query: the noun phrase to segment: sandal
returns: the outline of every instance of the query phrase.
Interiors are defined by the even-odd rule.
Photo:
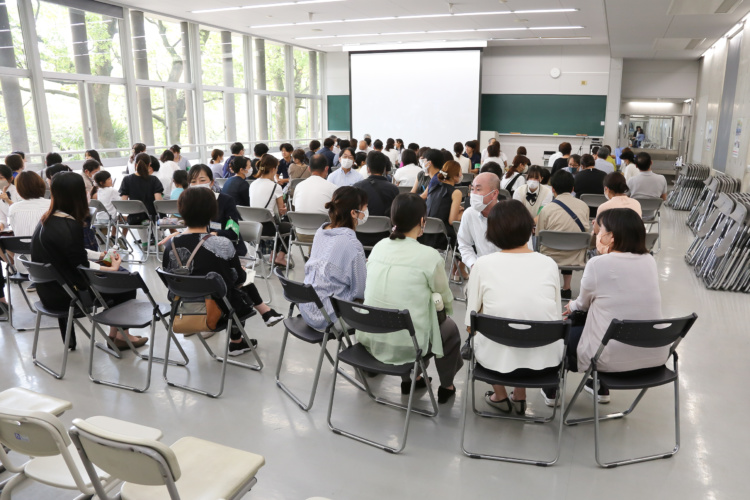
[[[504,413],[512,413],[513,407],[508,397],[500,401],[494,401],[490,398],[494,395],[494,391],[487,391],[484,398],[485,402],[490,406],[499,410]]]
[[[509,399],[516,412],[516,414],[521,415],[525,415],[526,409],[526,400],[513,400],[513,390],[509,395]]]

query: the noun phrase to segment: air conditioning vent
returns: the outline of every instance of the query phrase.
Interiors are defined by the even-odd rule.
[[[744,0],[724,0],[715,11],[716,14],[729,14],[733,12]]]
[[[724,14],[730,14],[736,10],[739,5],[745,0],[672,0],[666,13],[669,15],[701,15]]]
[[[705,38],[701,38],[703,39],[693,39],[685,46],[685,50],[695,50],[703,43],[708,39]]]

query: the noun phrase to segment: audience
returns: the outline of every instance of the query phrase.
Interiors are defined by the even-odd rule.
[[[183,170],[188,171],[191,167],[189,160],[186,158],[181,156],[181,148],[178,144],[173,144],[169,149],[174,155],[174,160],[177,165]]]
[[[284,143],[280,145],[280,151],[282,154],[282,158],[279,162],[277,169],[277,183],[283,186],[289,182],[289,169],[292,163],[293,163],[292,156],[294,149],[293,145],[288,143]]]
[[[614,165],[608,161],[611,152],[607,145],[599,148],[596,154],[595,167],[599,170],[605,173],[609,173],[614,172]]]
[[[60,163],[51,165],[44,170],[44,176],[46,180],[48,186],[50,186],[52,178],[56,173],[63,172],[72,171],[68,166]],[[10,177],[0,176],[7,180],[13,178],[11,173]],[[0,186],[2,186],[1,179],[0,180]]]
[[[356,226],[367,221],[368,199],[366,192],[354,186],[345,186],[337,189],[326,206],[330,220],[316,231],[309,259],[305,265],[305,284],[311,284],[320,298],[331,321],[337,321],[330,302],[330,297],[334,296],[349,301],[364,299],[366,274],[366,263],[364,250],[355,233]],[[311,327],[318,330],[325,330],[327,323],[323,315],[314,303],[299,304],[300,312],[306,323]]]
[[[446,250],[447,245],[456,246],[456,234],[452,226],[453,221],[460,221],[463,211],[461,204],[462,194],[455,186],[462,178],[461,166],[458,162],[452,160],[445,163],[437,175],[440,184],[429,190],[426,202],[427,211],[425,216],[442,220],[448,234],[448,238],[442,234],[427,234],[422,236],[419,241],[423,244],[439,250]],[[450,274],[457,275],[459,271],[455,265]],[[468,275],[464,270],[464,274],[467,279]]]
[[[377,151],[371,151],[367,157],[367,169],[370,176],[354,185],[366,193],[368,201],[368,215],[389,217],[391,214],[391,206],[394,200],[399,193],[399,189],[385,178],[385,170],[387,166],[388,159],[384,154]],[[388,237],[388,233],[357,233],[357,237],[362,244],[369,247],[373,246],[383,239]]]
[[[460,163],[462,173],[470,173],[473,167],[469,158],[463,155],[464,151],[464,145],[460,142],[455,142],[453,146],[453,159]]]
[[[490,212],[487,224],[487,238],[500,250],[478,258],[474,266],[468,283],[465,324],[469,325],[472,311],[496,317],[532,321],[561,321],[561,298],[557,264],[549,257],[533,251],[527,246],[534,226],[533,218],[521,203],[516,200],[499,201]],[[530,371],[555,371],[563,358],[563,341],[532,349],[521,349],[498,344],[488,339],[478,332],[474,340],[474,351],[477,362],[483,367],[496,372],[521,374]],[[503,385],[496,385],[484,395],[487,404],[509,414],[514,406],[517,414],[525,415],[526,399],[526,388],[515,388],[509,395]],[[544,401],[550,406],[554,405],[554,399]]]
[[[275,218],[279,219],[286,214],[287,210],[283,198],[283,192],[281,186],[275,182],[278,160],[270,154],[265,154],[257,164],[256,180],[250,184],[250,206],[254,208],[264,208],[272,212]],[[289,235],[291,228],[291,224],[287,222],[278,222],[279,233],[287,235],[283,238],[277,234],[276,228],[272,222],[263,223],[263,236],[277,236],[277,252],[274,264],[283,267],[287,267],[286,254],[289,244]]]
[[[497,202],[500,188],[500,180],[498,176],[489,172],[485,172],[478,175],[474,180],[471,187],[470,202],[471,206],[463,212],[457,237],[458,247],[462,261],[470,270],[479,257],[498,251],[497,247],[486,238],[487,228],[487,218],[490,212]]]
[[[341,139],[339,142],[339,148],[336,152],[336,147],[334,150],[336,154],[335,155],[333,161],[333,167],[340,167],[340,156],[342,152],[351,147],[350,141],[346,139]]]
[[[180,170],[187,171],[186,169],[182,169],[180,165],[176,162],[174,153],[170,150],[165,150],[162,154],[158,162],[151,161],[152,168],[155,176],[161,181],[165,194],[166,192],[168,197],[174,187],[173,181],[172,181],[174,172]]]
[[[574,182],[575,198],[579,198],[584,194],[604,194],[603,181],[607,174],[595,167],[595,161],[593,155],[584,154],[581,158],[580,171],[575,175]],[[594,217],[596,209],[592,207],[589,217]]]
[[[399,165],[400,153],[396,146],[395,142],[393,138],[387,138],[385,146],[383,153],[388,157],[389,161],[393,168],[395,168]]]
[[[255,157],[251,161],[251,165],[253,169],[252,178],[257,174],[258,169],[257,165],[260,160],[263,156],[263,155],[268,154],[269,150],[268,146],[263,143],[259,143],[254,146],[253,151]],[[231,174],[231,168],[230,170],[230,176]],[[243,153],[244,156],[244,150]]]
[[[530,165],[531,163],[527,157],[518,155],[512,160],[514,161],[501,181],[501,188],[507,190],[512,195],[516,189],[525,184],[526,181],[523,174]]]
[[[172,182],[174,186],[170,194],[170,200],[177,200],[183,191],[189,187],[188,178],[188,172],[181,170],[177,170],[173,173]]]
[[[131,149],[131,154],[124,173],[127,175],[131,172],[135,172],[135,168],[136,160],[137,155],[146,152],[146,145],[142,143],[134,143]],[[62,163],[62,159],[59,155],[55,153],[51,153],[58,157],[50,161],[49,155],[47,156],[46,163],[48,167],[58,163]]]
[[[103,163],[99,154],[98,151],[94,150],[95,149],[85,150],[84,160],[94,160],[103,166]]]
[[[24,170],[25,166],[25,160],[19,154],[11,153],[5,157],[4,162],[11,170],[13,179],[15,179],[20,172]]]
[[[17,177],[15,182],[18,194],[21,199],[10,206],[8,212],[8,220],[14,232],[14,236],[31,236],[42,217],[49,210],[50,204],[50,200],[44,198],[46,190],[46,185],[39,175],[34,172],[28,171],[20,173]]]
[[[517,149],[517,155],[528,156],[526,147],[522,146],[519,146]]]
[[[547,186],[541,184],[543,167],[534,165],[529,168],[528,173],[528,178],[525,184],[517,188],[513,194],[513,199],[520,201],[526,208],[536,223],[541,210],[553,200],[552,189]]]
[[[582,157],[576,154],[572,154],[568,160],[568,167],[563,169],[574,175],[576,175],[580,169]]]
[[[637,167],[635,164],[635,156],[629,148],[625,148],[620,154],[621,164],[619,170],[625,177],[626,181],[627,181],[636,176],[639,172]]]
[[[113,180],[110,173],[104,169],[95,174],[94,179],[97,189],[95,196],[95,198],[102,203],[112,219],[116,217],[116,210],[112,204],[112,200],[119,200],[119,192],[113,188]]]
[[[342,166],[328,176],[328,181],[339,187],[344,186],[351,186],[364,179],[359,171],[352,168],[354,165],[354,156],[351,152],[351,150],[345,150],[341,155],[340,162]],[[324,148],[322,156],[326,159],[328,167],[332,167],[332,162],[328,160],[328,155],[325,154],[325,151],[331,151]],[[366,155],[364,155],[364,160],[366,160]]]
[[[224,158],[224,151],[217,149],[213,149],[211,152],[211,159],[209,162],[214,178],[223,178]]]
[[[296,149],[292,154],[292,163],[289,168],[289,179],[306,179],[311,175],[307,164],[309,160],[305,153],[302,149]]]
[[[313,155],[317,154],[318,150],[320,149],[321,145],[320,141],[316,140],[312,140],[309,144],[309,149],[306,153],[307,158],[310,159]]]
[[[489,155],[488,150],[489,152],[489,146],[490,146],[497,142],[497,139],[493,137],[488,140],[488,147],[484,149],[481,153],[481,164],[483,165],[487,159]]]
[[[153,202],[162,199],[164,189],[162,184],[158,178],[150,174],[152,168],[150,155],[146,153],[141,153],[136,156],[135,167],[135,173],[129,175],[123,178],[119,191],[122,200],[138,200],[144,203],[148,214],[132,214],[127,216],[127,222],[131,225],[136,225],[147,221],[156,215]],[[146,236],[146,231],[142,230],[138,230],[142,246],[145,248],[148,242],[144,240]]]
[[[381,241],[374,248],[368,259],[364,303],[369,306],[392,309],[408,310],[416,333],[416,341],[424,354],[433,353],[440,380],[438,403],[445,404],[455,393],[454,378],[463,363],[460,354],[460,338],[457,326],[451,318],[453,298],[444,267],[444,260],[435,249],[419,244],[417,239],[422,233],[426,211],[426,204],[417,194],[401,194],[394,200],[391,217],[394,228],[390,238]],[[414,347],[406,331],[383,334],[373,334],[357,331],[357,340],[380,362],[390,364],[414,363],[415,358]],[[433,294],[439,294],[444,305],[445,319],[440,324]],[[401,389],[402,394],[409,394],[411,385],[410,376],[406,375],[402,378]],[[418,374],[417,388],[425,388],[429,381],[425,379],[425,374]]]
[[[86,189],[88,198],[91,196],[91,192],[94,186],[93,178],[95,174],[101,170],[101,164],[95,160],[87,160],[83,163],[82,168],[82,175]]]
[[[604,179],[604,195],[609,199],[597,208],[597,217],[607,210],[618,208],[624,208],[634,210],[639,216],[643,216],[639,201],[628,196],[628,188],[626,180],[622,173],[618,172],[614,172],[607,175]],[[599,228],[595,221],[593,229],[594,234],[598,234]]]
[[[419,151],[420,147],[417,143],[409,143],[409,144],[407,148],[415,152],[415,153]]]
[[[502,178],[505,174],[505,170],[502,166],[495,162],[490,161],[484,164],[481,168],[479,173],[490,172],[498,176],[498,178]]]
[[[463,155],[471,161],[472,169],[472,173],[477,174],[481,165],[481,156],[479,152],[477,152],[478,147],[478,142],[472,140],[465,143],[465,152]]]
[[[366,164],[368,153],[364,152],[365,151],[361,151],[354,154],[353,159],[354,157],[354,163],[353,168],[361,175],[362,179],[366,178],[369,175],[366,168]]]
[[[326,159],[329,168],[335,166],[333,161],[335,157],[335,153],[332,151],[335,145],[335,141],[330,138],[326,138],[323,143],[323,147],[321,153]]]
[[[329,168],[324,155],[317,155],[311,156],[309,168],[311,174],[309,178],[301,182],[296,186],[293,200],[294,210],[298,212],[328,214],[329,210],[327,206],[338,187],[334,184],[327,181]],[[312,242],[315,233],[300,229],[295,229],[296,235],[299,240],[305,242]],[[342,159],[350,159],[352,150],[346,149]]]
[[[550,163],[551,166],[552,164],[551,175],[569,166],[569,159],[571,155],[572,149],[572,145],[568,142],[564,142],[559,145],[559,152],[561,156],[555,160],[554,164]]]
[[[396,170],[393,176],[394,185],[395,184],[400,187],[402,186],[407,187],[413,186],[416,182],[419,174],[422,170],[418,165],[417,157],[415,152],[409,149],[404,149],[401,154],[401,158],[402,166]]]
[[[483,157],[484,159],[482,163],[490,161],[496,162],[506,168],[508,167],[508,163],[506,155],[501,151],[500,147],[500,143],[496,140],[492,139],[490,144],[486,150],[486,157]]]
[[[237,156],[232,158],[231,168],[233,176],[227,179],[221,191],[221,193],[230,197],[234,200],[236,206],[250,206],[250,188],[246,180],[252,170],[250,159],[241,156]]]
[[[617,165],[615,156],[611,153],[613,153],[611,146],[607,145],[603,146],[609,150],[609,154],[605,161],[608,161],[612,166],[614,172],[617,168]]]
[[[583,202],[572,196],[574,181],[573,176],[565,171],[559,171],[552,176],[550,181],[555,199],[540,211],[537,226],[537,235],[542,231],[588,232],[589,207]],[[541,245],[540,252],[554,259],[559,266],[569,266],[584,265],[586,250],[554,250]],[[562,299],[570,299],[572,293],[570,289],[572,271],[562,271],[563,277],[563,286],[561,290]]]
[[[222,177],[227,178],[232,175],[230,165],[233,157],[238,156],[244,156],[245,154],[244,146],[241,142],[236,142],[230,145],[230,150],[231,156],[225,160],[222,170]],[[262,143],[258,143],[254,148],[254,153],[257,159],[260,157],[268,152],[268,147]],[[255,165],[255,159],[252,164]]]
[[[666,178],[660,174],[656,174],[651,170],[652,166],[652,161],[650,155],[645,152],[641,152],[636,156],[635,163],[639,171],[638,174],[627,181],[629,192],[631,197],[655,198],[660,198],[666,201],[668,188]]]
[[[442,168],[445,162],[445,158],[440,150],[427,148],[423,154],[424,164],[422,173],[418,175],[417,179],[411,193],[419,193],[422,198],[426,200],[429,190],[438,186],[440,182],[437,174]]]
[[[553,153],[550,157],[548,161],[548,166],[553,167],[556,161],[563,156],[562,151],[563,146],[565,142],[558,144],[558,148],[557,152]]]

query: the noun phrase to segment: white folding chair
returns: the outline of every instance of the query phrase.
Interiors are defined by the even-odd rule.
[[[299,241],[297,233],[299,229],[309,232],[314,232],[324,224],[330,220],[327,214],[318,213],[288,212],[287,216],[293,228],[293,232],[289,244],[289,250],[290,254],[295,245],[300,247],[302,253],[302,247],[312,247],[312,242]],[[291,258],[287,258],[286,275],[289,273],[289,265]]]
[[[289,250],[284,242],[283,238],[289,234],[281,234],[279,228],[275,215],[272,211],[264,208],[257,208],[241,206],[236,206],[242,220],[247,221],[254,221],[262,224],[271,222],[274,226],[276,234],[271,236],[261,236],[260,241],[273,241],[273,249],[270,258],[268,273],[265,277],[270,279],[277,252],[279,251],[278,244],[279,240],[287,254],[289,254]]]
[[[241,260],[246,260],[252,263],[250,267],[254,272],[257,262],[263,262],[260,246],[262,230],[262,224],[254,221],[246,221],[240,220],[239,225],[240,235],[243,241],[254,248],[255,257],[241,257]],[[265,303],[271,305],[273,298],[272,289],[270,283],[270,278],[262,274],[255,276],[265,281],[269,299]]]
[[[658,237],[657,239],[658,243],[657,250],[653,253],[658,253],[661,248],[661,241],[660,210],[664,200],[660,198],[640,197],[633,197],[640,203],[642,212],[642,218],[645,225],[648,226],[649,231],[656,224]]]

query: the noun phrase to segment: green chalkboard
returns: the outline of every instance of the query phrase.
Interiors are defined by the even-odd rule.
[[[339,131],[349,131],[351,127],[350,120],[350,99],[349,95],[329,95],[327,98],[328,126],[328,130]]]
[[[555,134],[564,135],[586,134],[592,136],[602,136],[604,132],[602,123],[605,119],[607,97],[596,95],[559,95],[483,94],[481,106],[481,130],[496,131],[500,133],[517,133],[551,135]]]

